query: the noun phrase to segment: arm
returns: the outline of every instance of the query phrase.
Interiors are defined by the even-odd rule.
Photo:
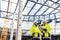
[[[32,36],[33,30],[33,25],[30,29],[30,33]]]
[[[47,32],[49,32],[50,34],[51,29],[49,23],[47,26]]]

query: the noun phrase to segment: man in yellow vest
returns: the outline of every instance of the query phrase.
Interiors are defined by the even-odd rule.
[[[33,40],[41,40],[37,37],[40,37],[40,34],[41,32],[38,27],[36,22],[35,21],[30,29],[30,34],[34,37],[36,38]]]
[[[43,21],[43,25],[42,25],[42,33],[43,33],[43,37],[46,37],[46,38],[50,37],[50,31],[51,31],[51,29],[49,23],[46,22],[46,21]],[[49,40],[49,39],[46,39],[46,40]],[[45,39],[44,39],[45,40]]]

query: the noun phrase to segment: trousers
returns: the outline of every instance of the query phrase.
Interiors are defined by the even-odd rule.
[[[32,40],[41,40],[39,38],[35,38]]]

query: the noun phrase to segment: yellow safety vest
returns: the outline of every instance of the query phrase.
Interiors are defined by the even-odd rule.
[[[30,27],[30,34],[32,35],[34,32],[34,37],[38,37],[38,33],[42,33],[41,32],[38,27],[39,26],[36,27],[35,25],[32,25],[31,29]]]
[[[48,37],[51,30],[50,26],[47,22],[47,24],[45,24],[42,28],[47,30],[47,32],[44,32],[44,37]]]
[[[50,33],[51,29],[49,24],[47,22],[42,28],[47,30],[48,33]]]
[[[49,37],[49,33],[45,32],[44,35],[45,33],[44,37]]]

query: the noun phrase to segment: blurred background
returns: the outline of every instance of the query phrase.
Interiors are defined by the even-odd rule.
[[[59,34],[60,35],[60,0],[23,0],[23,13],[22,14],[23,14],[23,20],[22,20],[23,22],[22,22],[22,34],[23,34],[23,36],[25,35],[25,36],[30,36],[30,34],[29,31],[31,26],[32,26],[33,22],[36,20],[38,22],[42,20],[46,20],[46,21],[49,21],[49,23],[51,27],[51,35],[54,36],[54,38],[57,37],[56,40],[59,39],[60,40],[59,38],[60,38]],[[19,23],[17,22],[18,21],[18,11],[19,11],[18,9],[19,9],[19,0],[0,0],[0,34],[4,25],[4,27],[7,27],[8,28],[8,37],[7,40],[9,40],[11,34],[11,30],[13,28],[13,34],[14,35],[13,38],[15,40],[15,37],[16,37],[16,32],[17,32],[17,24]],[[7,18],[8,20],[6,21]],[[12,26],[12,24],[14,25]],[[55,39],[52,39],[55,40]],[[28,40],[26,39],[26,40]],[[59,37],[59,38],[58,38]]]

